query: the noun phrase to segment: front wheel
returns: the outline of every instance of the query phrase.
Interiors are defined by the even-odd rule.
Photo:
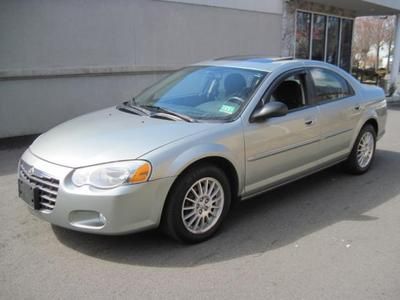
[[[370,167],[374,158],[375,151],[376,145],[376,133],[374,127],[367,123],[361,130],[357,138],[350,155],[345,163],[346,168],[350,173],[357,174],[361,174],[366,172]]]
[[[177,182],[174,185],[168,197],[163,217],[163,228],[168,234],[174,238],[184,242],[193,243],[201,242],[211,237],[219,228],[229,209],[231,201],[231,195],[229,182],[224,172],[215,166],[206,164],[198,166],[187,171],[179,177]]]

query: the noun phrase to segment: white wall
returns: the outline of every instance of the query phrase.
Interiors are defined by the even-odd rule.
[[[0,137],[6,137],[20,135],[25,135],[43,132],[60,123],[75,116],[106,107],[128,100],[140,90],[161,77],[160,75],[123,76],[102,76],[23,80],[5,81],[0,83]]]
[[[0,137],[38,133],[48,129],[58,123],[85,112],[116,104],[137,93],[161,76],[140,72],[118,75],[112,70],[145,65],[147,70],[169,69],[165,66],[187,64],[215,57],[240,54],[263,54],[275,56],[280,54],[281,15],[266,13],[152,0],[71,0],[65,1],[43,0],[1,0],[0,5]],[[101,67],[108,75],[76,77],[72,76],[52,78],[53,74],[70,73],[71,68],[81,74],[94,73]]]

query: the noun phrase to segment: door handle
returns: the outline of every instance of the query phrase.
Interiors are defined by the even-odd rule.
[[[314,124],[316,122],[313,120],[306,120],[305,123],[305,125],[310,126]]]
[[[356,105],[354,108],[354,111],[359,111],[360,109],[360,105]]]

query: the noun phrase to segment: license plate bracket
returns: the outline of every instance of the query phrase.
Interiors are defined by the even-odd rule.
[[[38,188],[31,185],[20,179],[18,181],[18,191],[19,197],[23,200],[32,208],[36,210],[40,209],[40,203],[39,190]]]

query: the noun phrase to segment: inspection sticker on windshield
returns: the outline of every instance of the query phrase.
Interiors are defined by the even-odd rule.
[[[226,105],[222,105],[220,109],[218,110],[221,112],[223,112],[229,114],[233,114],[235,111],[235,107],[233,106]]]

